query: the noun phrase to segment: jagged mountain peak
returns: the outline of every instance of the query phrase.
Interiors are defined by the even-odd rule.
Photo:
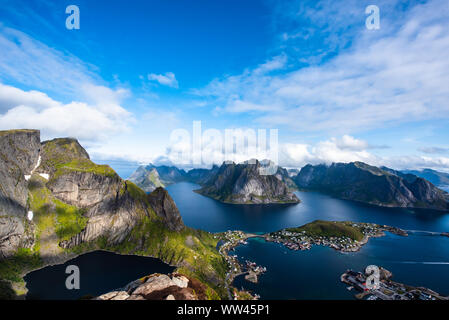
[[[183,229],[184,225],[181,216],[177,207],[174,201],[169,194],[166,189],[159,187],[149,194],[148,198],[151,206],[158,216],[164,219],[170,229],[175,231],[179,231]]]
[[[201,194],[208,196],[223,202],[243,204],[272,203],[299,203],[298,198],[290,191],[283,178],[275,175],[267,175],[261,174],[261,163],[257,160],[253,161],[248,161],[237,164],[224,162],[214,175],[209,178],[202,188],[195,191]]]

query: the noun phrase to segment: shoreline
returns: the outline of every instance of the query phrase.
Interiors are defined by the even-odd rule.
[[[24,279],[27,275],[33,272],[49,267],[53,266],[62,265],[69,261],[77,258],[84,255],[95,252],[106,252],[116,254],[122,256],[135,256],[147,258],[151,258],[156,259],[171,267],[179,268],[178,266],[167,263],[161,259],[153,256],[149,256],[136,254],[130,254],[117,252],[117,251],[101,249],[93,249],[85,252],[79,253],[65,253],[65,257],[56,256],[51,259],[60,260],[57,261],[46,263],[39,267],[28,270],[21,274],[24,285],[23,289],[27,291],[19,296],[17,296],[18,300],[25,300],[28,293],[27,283]],[[18,283],[11,283],[12,286]]]

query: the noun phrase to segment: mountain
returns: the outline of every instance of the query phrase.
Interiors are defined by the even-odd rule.
[[[193,169],[187,172],[187,179],[191,182],[202,185],[206,184],[215,176],[218,171],[220,167],[216,165],[212,165],[214,166],[210,169],[199,168],[197,169]]]
[[[182,169],[178,169],[177,167],[173,166],[168,166],[164,165],[160,166],[155,166],[150,164],[146,168],[147,170],[156,169],[159,175],[161,182],[165,184],[166,185],[173,184],[179,182],[185,181],[186,179],[186,172]]]
[[[424,179],[411,174],[406,174],[387,168],[380,168],[368,165],[361,162],[353,162],[348,164],[340,163],[334,163],[330,166],[322,165],[306,165],[294,179],[299,188],[305,190],[314,190],[330,194],[340,198],[368,203],[381,206],[395,207],[422,208],[449,211],[449,194],[437,188],[431,183]]]
[[[279,166],[278,167],[278,168],[275,175],[277,178],[285,183],[289,189],[290,190],[297,190],[297,188],[296,184],[292,178],[288,170]]]
[[[405,170],[401,172],[405,173],[412,174],[425,179],[429,181],[438,187],[447,188],[449,187],[449,173],[446,173],[437,171],[430,169],[425,169],[421,170]]]
[[[159,187],[149,195],[130,181],[124,181],[108,165],[98,165],[91,161],[87,152],[75,139],[66,138],[40,142],[40,132],[35,130],[0,131],[0,298],[13,298],[26,292],[23,276],[28,272],[48,265],[62,263],[82,253],[97,250],[106,250],[124,254],[135,254],[155,257],[177,267],[177,272],[203,280],[211,296],[227,296],[224,287],[226,262],[216,249],[217,241],[212,234],[186,227],[173,200],[165,189]]]
[[[188,179],[185,171],[174,166],[155,166],[151,164],[150,165],[138,167],[136,171],[127,179],[134,183],[141,188],[147,192],[151,192],[157,188],[184,181]]]
[[[248,161],[240,164],[230,163],[223,163],[213,177],[196,192],[213,198],[219,201],[240,204],[280,203],[297,203],[301,201],[291,192],[286,184],[282,180],[277,178],[276,175],[263,175],[264,168],[259,161],[255,160],[250,162]]]
[[[147,170],[144,166],[140,166],[128,179],[130,181],[134,183],[141,188],[146,192],[151,192],[159,187],[165,187],[165,185],[161,182],[160,177],[158,171],[154,168]]]

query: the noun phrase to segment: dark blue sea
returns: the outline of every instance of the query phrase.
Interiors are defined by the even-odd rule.
[[[258,285],[248,282],[242,277],[236,279],[234,283],[239,288],[243,287],[261,295],[261,299],[353,299],[354,291],[348,291],[345,285],[340,282],[340,275],[348,268],[362,271],[366,266],[373,264],[384,267],[393,272],[394,280],[412,285],[428,287],[444,295],[449,295],[449,237],[431,235],[419,231],[449,231],[449,214],[433,211],[375,207],[355,202],[337,199],[323,194],[310,192],[296,192],[302,203],[295,205],[240,205],[224,204],[193,192],[199,186],[189,183],[178,183],[167,188],[177,205],[185,222],[188,226],[214,232],[236,229],[257,233],[264,233],[288,227],[299,226],[317,219],[328,220],[345,220],[376,223],[399,227],[411,231],[407,238],[387,233],[385,237],[372,239],[357,253],[341,253],[327,247],[315,246],[309,251],[291,251],[278,244],[266,242],[262,239],[249,239],[248,244],[237,247],[235,252],[241,261],[250,260],[267,267],[268,271],[260,277]]]

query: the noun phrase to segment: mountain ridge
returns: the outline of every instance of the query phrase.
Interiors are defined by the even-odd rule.
[[[380,168],[368,165],[362,162],[352,162],[347,164],[341,163],[334,163],[328,166],[323,164],[314,166],[310,165],[304,166],[294,180],[300,189],[320,191],[326,193],[345,199],[363,202],[380,206],[395,207],[420,208],[431,209],[445,211],[449,211],[449,194],[437,188],[427,180],[410,174],[405,174],[395,170],[387,168]]]

